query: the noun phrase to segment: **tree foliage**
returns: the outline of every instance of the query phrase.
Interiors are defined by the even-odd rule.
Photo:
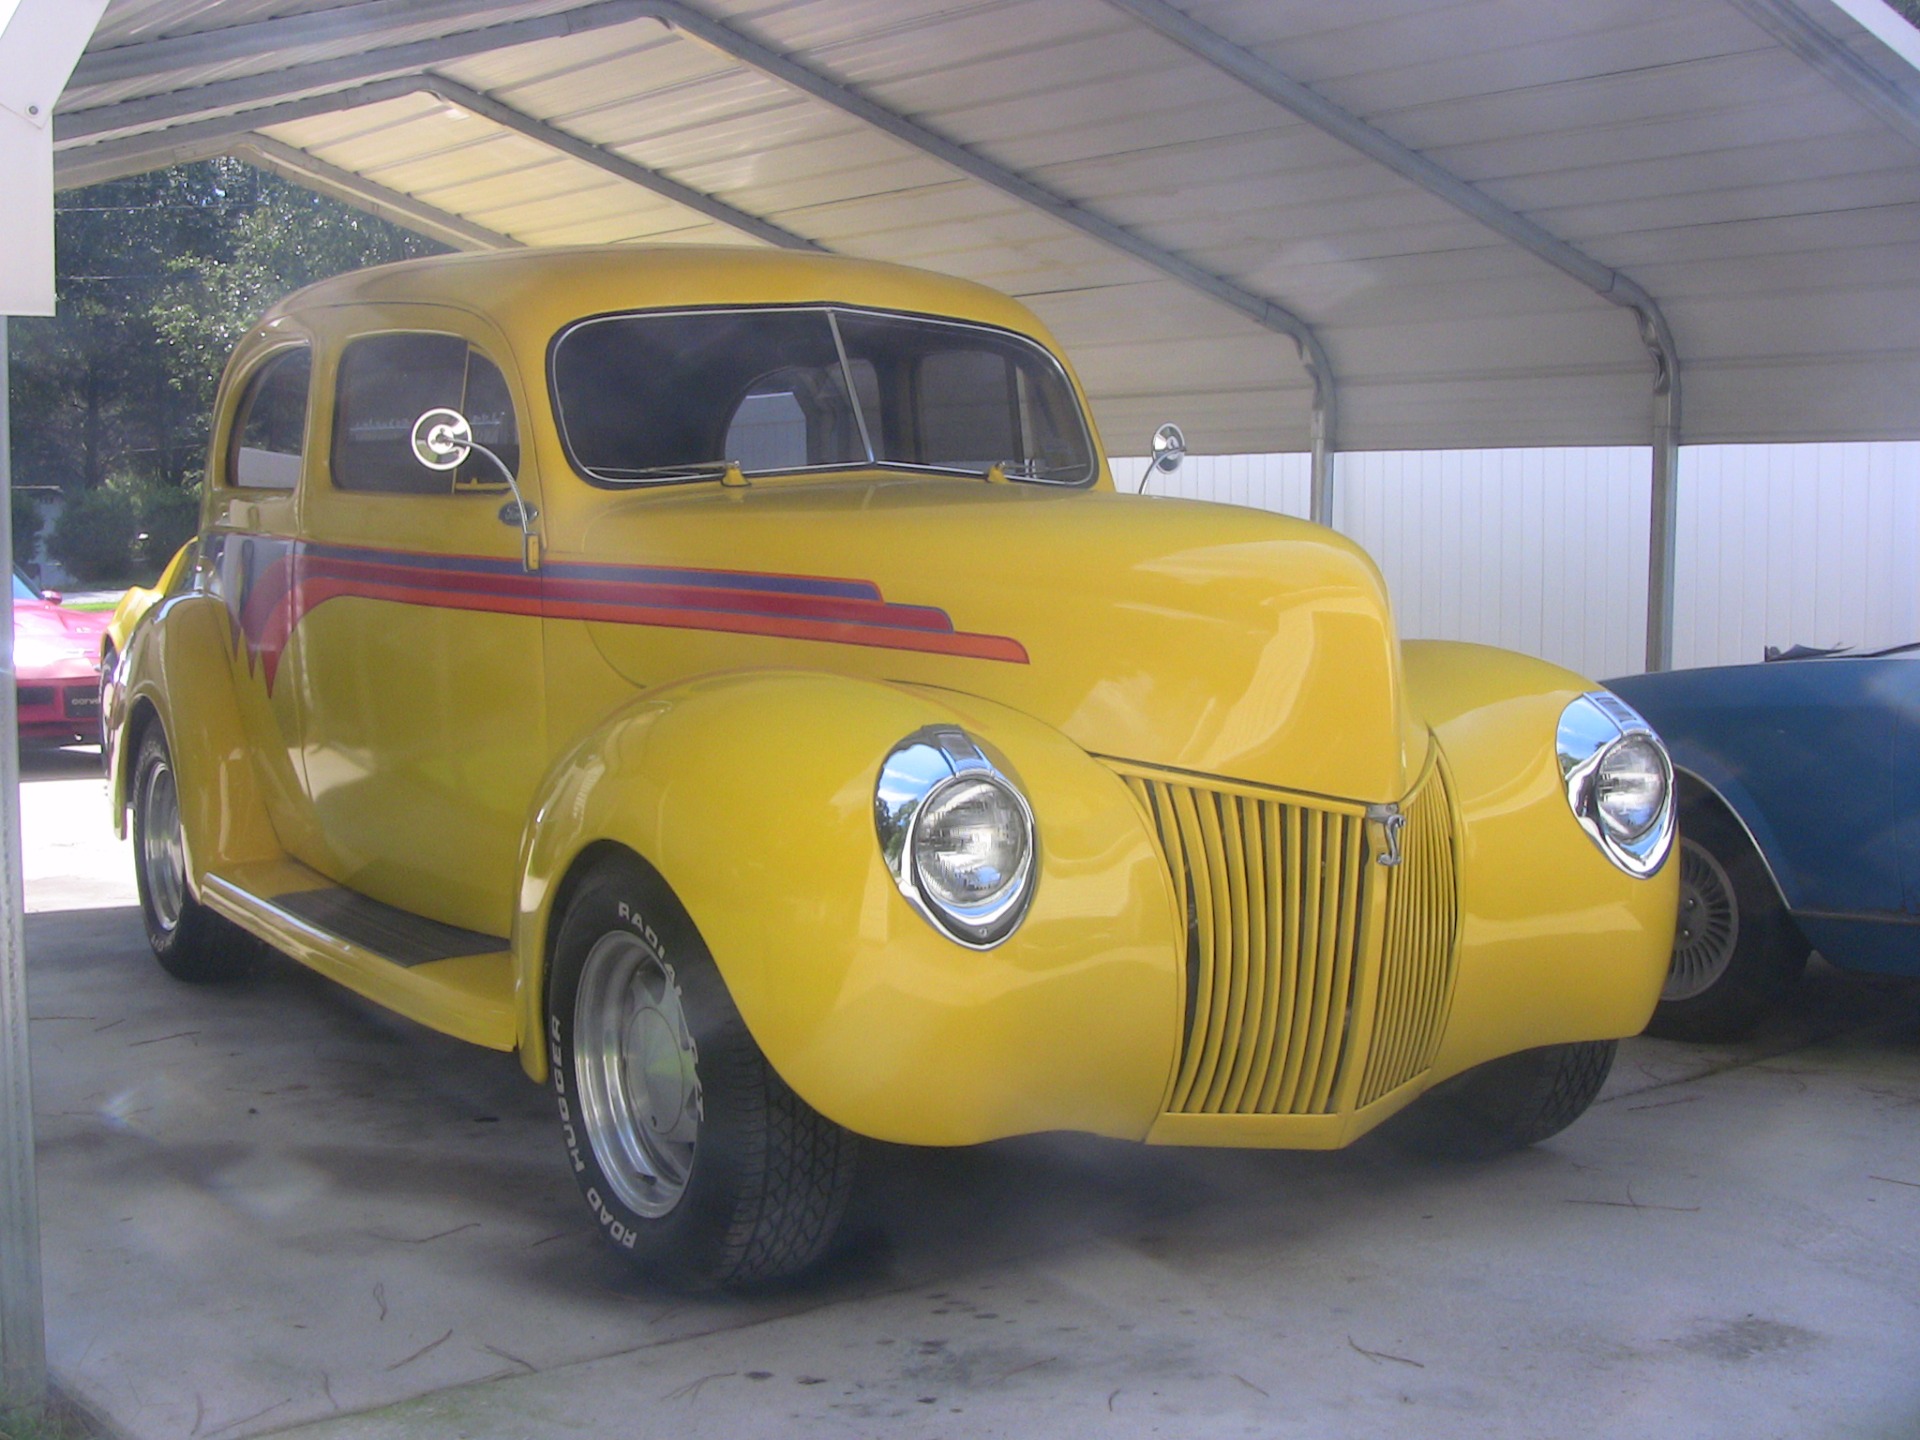
[[[111,574],[163,564],[189,520],[204,468],[210,410],[221,370],[233,343],[273,301],[297,287],[350,269],[439,251],[436,243],[240,163],[224,159],[173,168],[64,193],[56,206],[57,306],[53,318],[21,318],[10,324],[13,479],[17,485],[56,485],[67,494],[62,520],[49,539],[50,550],[79,573]],[[88,498],[106,489],[117,498]]]

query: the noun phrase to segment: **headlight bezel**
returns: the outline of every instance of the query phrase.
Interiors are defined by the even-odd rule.
[[[1009,767],[972,736],[955,726],[931,726],[911,734],[896,745],[882,764],[874,795],[876,830],[884,863],[907,902],[946,937],[967,948],[985,951],[1002,944],[1018,929],[1030,907],[1037,884],[1039,837],[1032,809]],[[920,876],[919,849],[923,820],[936,803],[958,786],[985,784],[1010,801],[1012,813],[1023,832],[1023,854],[1011,877],[989,900],[976,905],[952,905],[931,894]]]
[[[1671,759],[1656,732],[1632,707],[1611,692],[1599,690],[1576,697],[1563,710],[1556,733],[1556,754],[1567,802],[1577,823],[1595,844],[1618,868],[1637,878],[1649,878],[1661,868],[1672,849],[1676,830],[1675,780]],[[1610,756],[1640,745],[1650,746],[1661,785],[1661,796],[1653,820],[1638,833],[1620,834],[1610,824],[1598,794],[1601,768]]]

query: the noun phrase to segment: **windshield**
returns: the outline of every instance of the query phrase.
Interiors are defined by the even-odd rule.
[[[1068,484],[1087,484],[1097,474],[1090,439],[1073,390],[1057,361],[1042,346],[1008,331],[952,321],[833,307],[622,314],[580,322],[562,333],[552,347],[551,380],[561,435],[571,462],[587,479],[605,484],[649,483],[710,476],[734,463],[748,474],[871,466],[978,475],[997,464],[1012,479]]]
[[[32,587],[18,572],[13,572],[13,599],[18,600],[38,600],[42,598],[40,592]]]

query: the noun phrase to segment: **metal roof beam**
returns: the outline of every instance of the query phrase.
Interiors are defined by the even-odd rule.
[[[418,94],[431,95],[753,237],[782,248],[819,250],[819,244],[729,203],[527,115],[461,83],[431,73],[385,79],[361,86],[63,150],[56,154],[56,188],[67,189],[230,152],[234,141],[269,127]],[[468,222],[375,184],[379,205],[395,207],[402,198],[420,209],[426,223],[414,226],[456,244],[463,242],[442,231]],[[474,225],[471,237],[489,249],[499,242],[519,244]],[[331,186],[342,187],[349,172],[329,166]],[[265,142],[287,152],[281,159],[305,153],[269,140]],[[317,167],[326,164],[307,155],[304,163]]]
[[[642,20],[660,20],[659,7],[648,0],[603,0],[594,4],[556,14],[489,25],[428,40],[410,42],[95,107],[55,111],[54,126],[56,148],[278,102],[389,77],[415,74],[449,61],[546,39],[560,38]]]
[[[416,88],[541,144],[777,247],[818,251],[826,248],[812,240],[673,179],[653,169],[526,114],[465,85],[431,73],[420,77]]]
[[[1671,661],[1674,474],[1680,428],[1680,369],[1678,351],[1663,313],[1655,298],[1629,277],[1605,265],[1253,54],[1210,30],[1164,0],[1106,0],[1110,4],[1281,107],[1451,205],[1576,280],[1607,301],[1631,310],[1656,368],[1654,388],[1654,508],[1650,550],[1647,668],[1667,669]],[[1733,0],[1739,5],[1779,6],[1787,0]]]
[[[523,242],[326,162],[265,135],[251,135],[231,145],[229,153],[299,184],[463,251],[494,251],[522,247]]]
[[[231,114],[217,114],[207,118],[55,150],[55,184],[58,191],[145,172],[162,166],[224,154],[232,141],[267,127],[375,104],[418,92],[419,80],[409,76],[304,97]]]
[[[160,168],[203,161],[227,153],[228,140],[237,127],[222,126],[220,135],[178,137],[176,132],[135,137],[136,144],[116,141],[55,156],[54,192],[108,182]]]
[[[1891,81],[1804,12],[1793,0],[1728,0],[1731,5],[1803,61],[1910,142],[1920,146],[1920,95]]]
[[[500,13],[582,8],[580,3],[559,7],[538,4],[535,0],[364,0],[358,3],[268,20],[243,23],[106,48],[84,54],[67,86],[68,93],[90,87],[152,81],[193,68],[272,56],[290,48],[353,41],[369,49],[391,35],[417,31],[424,26],[442,26],[447,34],[492,27],[513,16]]]

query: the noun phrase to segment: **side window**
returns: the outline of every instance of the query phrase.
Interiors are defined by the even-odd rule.
[[[309,349],[303,346],[272,357],[251,377],[236,415],[227,470],[227,484],[238,487],[293,490],[300,476],[311,365]]]
[[[469,420],[475,440],[495,452],[517,478],[521,467],[516,417],[507,383],[500,369],[477,350],[468,349],[463,411]],[[483,456],[475,452],[456,472],[456,487],[502,488],[505,484],[496,468]]]
[[[495,488],[505,484],[486,457],[474,453],[453,476],[425,468],[414,458],[410,444],[413,425],[421,413],[434,408],[452,408],[468,416],[476,441],[491,448],[515,473],[520,468],[517,423],[506,381],[499,368],[457,336],[398,332],[353,340],[342,354],[336,391],[332,468],[335,484],[343,490],[440,495],[462,487]]]

